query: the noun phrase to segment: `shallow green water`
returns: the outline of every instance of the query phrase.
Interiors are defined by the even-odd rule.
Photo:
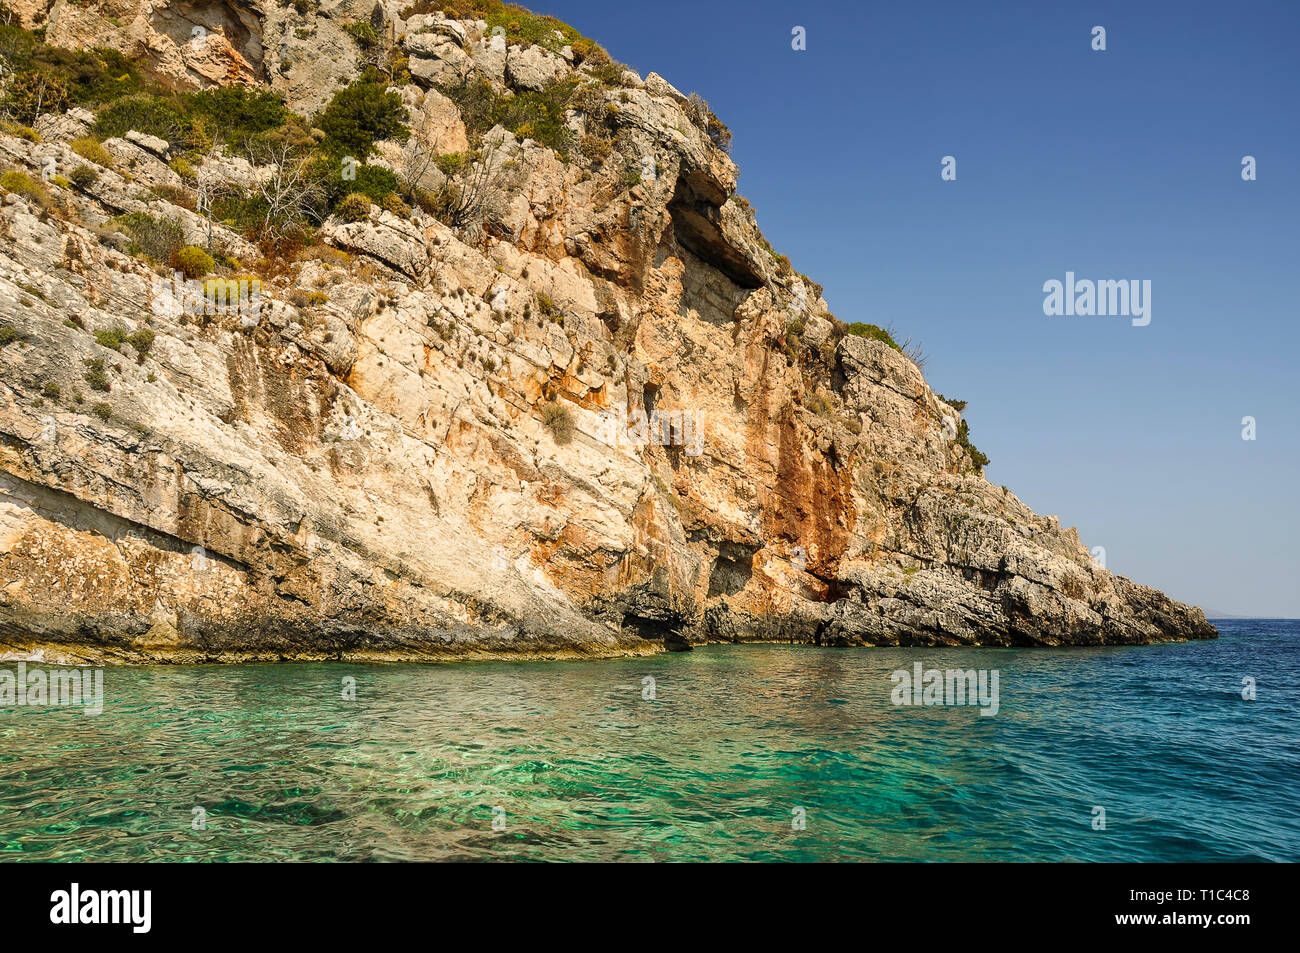
[[[359,666],[343,664],[168,667],[106,670],[104,714],[89,717],[69,708],[0,708],[0,860],[310,860],[564,859],[568,860],[901,859],[946,860],[1073,859],[1122,860],[1300,859],[1299,630],[1294,622],[1226,622],[1218,642],[1130,649],[1054,651],[826,649],[768,646],[722,646],[640,660],[564,663]],[[999,669],[1000,711],[982,718],[974,707],[895,707],[889,672],[923,666]],[[1240,699],[1242,675],[1260,679],[1258,700]],[[1107,830],[1092,830],[1093,806],[1107,808]],[[356,677],[357,700],[340,698],[344,676]],[[206,811],[206,830],[192,830],[196,806]],[[493,830],[493,807],[504,808],[505,830]],[[642,698],[646,675],[656,679],[654,700]],[[806,815],[806,830],[791,829],[797,808]]]

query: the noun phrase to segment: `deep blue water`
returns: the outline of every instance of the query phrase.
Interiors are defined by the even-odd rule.
[[[1217,641],[1121,649],[824,649],[778,646],[719,646],[645,659],[589,662],[362,666],[342,664],[108,668],[104,714],[89,717],[69,708],[0,708],[0,858],[13,860],[498,859],[633,860],[917,860],[1300,861],[1300,621],[1223,620]],[[972,706],[895,707],[890,672],[923,667],[999,670],[999,712],[987,718]],[[340,698],[343,677],[356,678],[356,701]],[[1256,679],[1256,700],[1242,699],[1243,677]],[[643,677],[655,678],[655,699],[643,699]],[[1106,809],[1106,829],[1093,829],[1095,807]],[[195,807],[205,812],[205,829],[194,830]]]

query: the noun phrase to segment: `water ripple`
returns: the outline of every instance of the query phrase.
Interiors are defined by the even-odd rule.
[[[92,718],[61,708],[0,708],[0,858],[24,860],[797,860],[1293,861],[1300,859],[1300,623],[1255,620],[1224,623],[1218,642],[1118,650],[890,649],[825,650],[780,646],[717,646],[686,654],[625,661],[416,666],[284,665],[169,667],[108,670],[104,714]],[[919,661],[927,668],[999,669],[1000,712],[989,718],[970,707],[893,707],[889,674]],[[1258,700],[1241,699],[1242,674],[1258,678]],[[344,676],[356,678],[356,701],[339,694]],[[656,679],[656,699],[641,698],[643,676]],[[1106,829],[1093,830],[1094,808],[1106,809]]]

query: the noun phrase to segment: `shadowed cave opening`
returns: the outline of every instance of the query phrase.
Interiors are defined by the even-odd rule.
[[[638,638],[649,641],[662,641],[668,651],[690,651],[691,647],[678,629],[677,620],[656,619],[629,613],[622,618],[622,629],[632,629]]]
[[[732,543],[721,544],[710,575],[707,597],[711,599],[723,595],[732,595],[742,590],[752,577],[752,565],[755,548]]]
[[[722,232],[721,204],[726,200],[726,195],[709,176],[695,172],[679,176],[673,197],[668,206],[678,243],[704,262],[715,268],[742,289],[753,289],[762,286],[762,280],[744,254],[730,244]]]

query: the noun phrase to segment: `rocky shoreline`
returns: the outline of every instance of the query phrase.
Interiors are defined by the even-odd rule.
[[[328,107],[380,48],[393,66],[374,90],[399,102],[406,122],[363,157],[369,178],[409,184],[381,201],[338,199],[312,227],[268,243],[232,219],[200,214],[206,194],[252,195],[297,159],[166,139],[145,128],[108,135],[111,103],[77,105],[0,127],[0,651],[123,663],[273,660],[427,660],[628,656],[708,642],[773,641],[825,645],[1125,645],[1217,637],[1203,613],[1097,566],[1076,533],[986,480],[957,402],[938,396],[887,330],[834,317],[820,287],[770,247],[742,197],[717,116],[659,76],[619,68],[566,26],[531,42],[487,22],[351,2],[301,21],[291,5],[232,1],[240,26],[193,50],[189,7],[140,0],[169,24],[146,43],[90,8],[50,0],[14,6],[24,25],[71,49],[91,35],[178,81],[247,82],[273,93],[304,120],[306,151],[329,143]],[[188,247],[204,252],[200,289],[245,281],[233,307],[176,294]],[[175,229],[177,248],[163,261],[143,250],[158,229]],[[233,68],[212,77],[219,51]],[[485,122],[473,96],[492,98]]]

